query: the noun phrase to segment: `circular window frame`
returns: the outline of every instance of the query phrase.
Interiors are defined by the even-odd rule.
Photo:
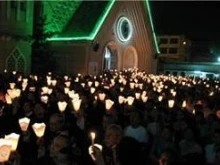
[[[116,28],[118,39],[123,42],[129,41],[131,39],[133,31],[133,28],[130,20],[127,18],[123,16],[122,18],[121,16],[117,22],[117,26]],[[122,32],[122,28],[121,28],[123,23],[124,23],[125,20],[128,24],[130,32],[129,33],[127,38],[125,38]]]

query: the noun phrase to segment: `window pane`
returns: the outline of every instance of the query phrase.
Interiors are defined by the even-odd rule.
[[[17,2],[15,1],[11,1],[11,7],[12,9],[16,9],[17,7]]]
[[[170,54],[177,54],[177,48],[170,48],[169,51]]]
[[[161,38],[159,43],[162,44],[167,44],[168,43],[168,39],[166,38]]]
[[[160,53],[163,54],[167,54],[167,48],[160,48]]]
[[[176,38],[171,38],[170,41],[171,44],[177,44],[178,43],[178,39]]]
[[[26,2],[25,1],[21,1],[20,4],[20,10],[22,11],[26,11]]]

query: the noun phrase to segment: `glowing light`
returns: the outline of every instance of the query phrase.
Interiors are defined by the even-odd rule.
[[[22,131],[27,131],[30,121],[30,119],[26,117],[19,119],[19,125]]]
[[[133,32],[132,25],[130,21],[130,20],[125,17],[121,17],[118,21],[117,26],[117,34],[120,41],[124,42],[128,41],[131,37]],[[122,31],[122,27],[124,23],[127,23],[128,24],[129,32],[128,37],[127,35],[126,39]]]
[[[154,29],[153,21],[151,13],[150,5],[149,4],[149,0],[145,0],[147,8],[147,9],[149,16],[151,26],[153,34],[154,40],[155,45],[157,53],[160,53],[157,41],[156,35]]]
[[[0,142],[0,162],[4,162],[8,161],[8,160],[10,156],[12,144],[10,140],[2,139],[1,137]]]
[[[33,129],[37,137],[40,138],[43,136],[44,136],[45,128],[46,130],[46,125],[43,123],[34,123],[32,126]]]
[[[19,142],[20,135],[15,133],[12,133],[8,135],[5,135],[5,139],[8,140],[10,140],[12,145],[11,148],[12,151],[16,151],[18,144],[18,140]]]
[[[95,132],[91,132],[90,134],[92,142],[92,145],[94,145],[95,138],[96,136]]]

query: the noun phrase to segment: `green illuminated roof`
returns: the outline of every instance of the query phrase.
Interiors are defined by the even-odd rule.
[[[89,36],[97,22],[98,22],[98,20],[103,14],[103,12],[106,7],[108,3],[108,1],[86,1],[81,4],[74,16],[69,23],[64,31],[64,33],[60,33],[62,37],[66,37],[70,36],[74,37],[78,36],[79,37],[85,36]]]
[[[93,40],[98,32],[100,28],[107,16],[109,12],[115,1],[116,0],[111,0],[109,1],[82,1],[80,5],[74,14],[64,30],[56,36],[53,37],[47,40],[51,41],[58,41],[79,40]]]
[[[44,10],[44,14],[46,17],[46,25],[44,28],[46,32],[53,32],[59,33],[63,31],[65,27],[68,23],[74,14],[76,12],[82,1],[80,0],[75,0],[67,1],[63,0],[49,1],[45,0],[47,1],[43,1]]]

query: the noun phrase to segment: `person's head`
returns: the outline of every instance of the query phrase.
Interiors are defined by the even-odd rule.
[[[140,112],[136,111],[135,111],[131,113],[130,118],[130,123],[132,127],[136,128],[136,127],[140,126],[142,120]]]
[[[216,119],[216,116],[215,115],[211,113],[211,114],[208,115],[206,119],[206,120],[208,124],[212,124]]]
[[[36,97],[35,97],[34,93],[30,92],[28,92],[27,96],[27,100],[31,102],[35,102],[36,101]]]
[[[110,114],[107,114],[103,116],[103,118],[102,125],[104,130],[106,130],[108,126],[115,123],[116,121],[115,117],[114,116]]]
[[[165,140],[172,140],[172,129],[168,127],[164,127],[161,133],[161,138]]]
[[[110,148],[114,147],[120,142],[122,135],[122,130],[120,126],[115,124],[112,124],[108,126],[105,133],[105,137],[104,142],[105,140],[105,145]]]
[[[185,119],[184,118],[184,113],[182,111],[178,111],[176,118],[178,121]]]
[[[215,155],[215,164],[220,164],[220,146],[218,145],[216,146]]]
[[[30,102],[25,102],[23,106],[24,114],[29,114],[29,113],[33,112],[33,108],[34,108],[33,104]]]
[[[50,118],[49,123],[49,127],[51,132],[55,133],[61,130],[64,124],[64,119],[62,115],[60,114],[53,114]]]
[[[215,112],[216,118],[219,119],[220,119],[220,108],[217,108]]]
[[[198,111],[195,116],[195,119],[197,123],[202,123],[200,122],[204,121],[204,116],[203,112],[199,111]]]
[[[193,141],[195,137],[195,133],[194,133],[193,129],[192,129],[188,127],[188,128],[185,129],[184,134],[184,139],[189,141]]]
[[[153,121],[158,121],[159,115],[159,113],[157,109],[155,107],[151,112],[151,114]]]
[[[117,147],[117,149],[116,151],[120,165],[144,165],[144,158],[140,143],[135,139],[131,137],[123,137]]]
[[[44,119],[46,111],[42,104],[38,103],[37,103],[34,108],[34,115],[35,115],[37,119]]]
[[[61,157],[65,157],[65,155],[68,155],[68,152],[65,151],[69,149],[67,148],[70,148],[70,140],[68,139],[71,139],[67,136],[59,135],[60,136],[55,137],[52,142],[50,148],[50,155],[53,159],[57,159]]]
[[[220,129],[215,129],[214,132],[213,140],[215,144],[216,144],[220,145]]]
[[[159,165],[168,165],[172,164],[175,160],[176,154],[171,149],[167,148],[168,149],[163,150],[160,156],[159,161]]]

